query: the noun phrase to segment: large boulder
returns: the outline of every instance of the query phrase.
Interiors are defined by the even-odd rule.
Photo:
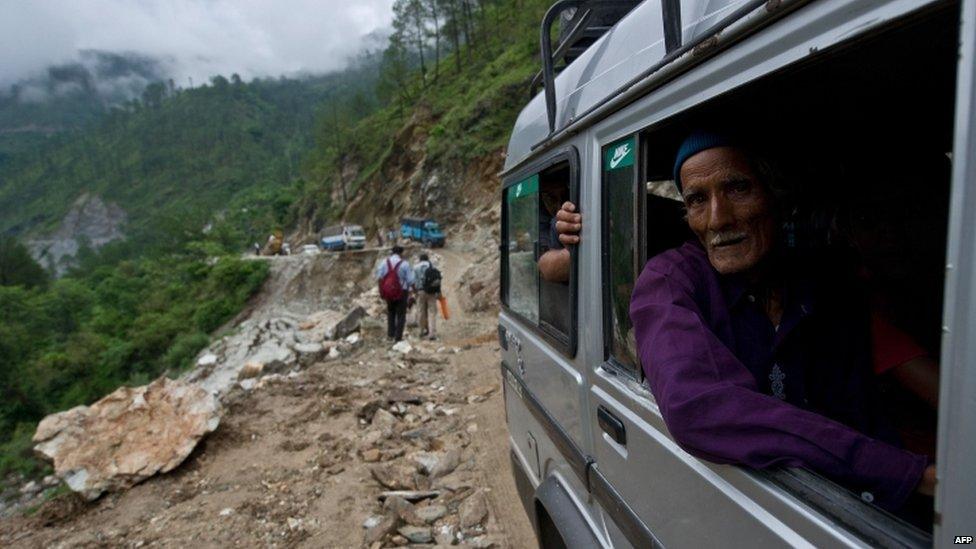
[[[299,340],[310,343],[342,339],[359,329],[362,318],[367,315],[362,306],[357,306],[345,313],[329,310],[324,310],[313,314],[303,323],[299,326],[301,330],[297,335]]]
[[[40,456],[53,462],[55,473],[73,490],[89,500],[95,499],[105,492],[126,489],[157,473],[170,471],[179,465],[192,451],[200,439],[218,427],[221,411],[218,400],[207,391],[195,385],[163,377],[145,386],[133,388],[124,386],[90,406],[79,406],[64,412],[48,416],[41,421],[34,436],[35,450]]]

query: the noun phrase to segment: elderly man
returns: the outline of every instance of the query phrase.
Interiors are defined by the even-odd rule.
[[[757,468],[780,466],[808,467],[859,491],[863,498],[889,509],[898,509],[913,491],[931,495],[936,476],[926,457],[908,452],[885,440],[896,440],[876,410],[873,391],[870,310],[850,279],[786,259],[778,248],[777,221],[769,179],[756,157],[719,134],[697,132],[681,145],[675,165],[675,181],[686,204],[688,225],[697,238],[649,260],[635,286],[630,311],[642,365],[663,416],[675,440],[690,453],[715,462],[740,464]]]
[[[848,277],[788,258],[779,248],[778,225],[770,178],[762,163],[735,142],[717,133],[695,132],[682,144],[675,163],[674,178],[685,202],[689,227],[697,238],[650,259],[634,287],[630,311],[642,367],[672,436],[688,452],[713,462],[738,464],[761,469],[778,466],[805,467],[822,473],[858,491],[864,499],[888,509],[899,509],[912,492],[932,495],[936,472],[925,457],[898,448],[897,437],[877,411],[871,371],[916,374],[933,367],[930,359],[920,359],[916,347],[895,329],[879,330],[862,295]],[[556,217],[561,242],[575,245],[583,219],[568,202]]]

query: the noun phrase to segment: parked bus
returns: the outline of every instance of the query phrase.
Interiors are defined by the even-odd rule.
[[[498,331],[513,472],[521,499],[543,547],[946,547],[972,539],[976,519],[976,306],[975,200],[976,0],[648,0],[636,5],[566,0],[554,4],[541,24],[542,68],[533,84],[543,86],[520,113],[508,144],[501,194],[501,308]],[[855,274],[856,282],[872,288],[871,310],[881,310],[940,366],[935,404],[928,406],[879,374],[877,398],[906,447],[933,460],[938,480],[933,497],[913,496],[911,509],[884,511],[871,494],[784,459],[756,469],[688,452],[669,428],[646,372],[655,372],[655,357],[681,355],[681,347],[639,352],[629,311],[632,293],[645,264],[695,237],[688,227],[685,197],[676,189],[674,173],[678,149],[693,129],[715,127],[734,128],[763,146],[763,157],[775,159],[777,226],[784,238],[778,245],[796,257]],[[579,245],[570,245],[567,282],[543,280],[538,262],[555,245],[551,221],[563,200],[573,201],[583,218]],[[552,26],[561,17],[567,24],[559,42],[552,43]],[[607,15],[607,4],[626,12]],[[839,343],[823,341],[825,353]]]
[[[321,248],[325,250],[338,251],[349,249],[364,249],[366,240],[365,234],[361,226],[357,225],[336,225],[327,227],[322,232],[322,237],[320,242]]]
[[[445,236],[438,224],[432,220],[420,218],[410,218],[409,217],[401,219],[401,237],[412,240],[421,242],[425,247],[442,247],[445,243]]]

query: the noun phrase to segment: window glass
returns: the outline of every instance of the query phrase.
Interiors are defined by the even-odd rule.
[[[535,246],[538,239],[539,181],[538,175],[534,175],[506,189],[506,203],[508,211],[506,232],[508,239],[508,279],[507,290],[508,306],[515,312],[532,322],[538,322],[539,316],[538,270],[536,265]]]
[[[565,163],[540,174],[539,226],[540,316],[540,324],[547,330],[568,335],[571,323],[570,282],[570,260],[569,251],[560,243],[555,226],[557,212],[570,197],[569,166]],[[549,269],[548,279],[542,265],[546,262],[560,265],[560,269]]]
[[[636,356],[633,330],[629,315],[629,305],[635,278],[635,229],[636,140],[632,137],[612,144],[604,150],[604,174],[606,221],[605,232],[607,236],[608,254],[607,267],[609,319],[610,326],[609,343],[610,354],[620,363],[636,369]]]

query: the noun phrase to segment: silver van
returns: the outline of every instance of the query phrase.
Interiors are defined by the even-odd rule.
[[[501,195],[501,306],[499,336],[513,472],[524,505],[543,547],[942,547],[972,543],[976,530],[976,190],[976,0],[647,0],[641,3],[562,0],[552,6],[541,25],[542,68],[534,84],[543,88],[520,113],[509,142]],[[906,446],[932,454],[939,476],[934,498],[917,500],[911,513],[890,514],[873,504],[871,493],[856,493],[807,469],[755,469],[713,463],[685,452],[670,434],[637,358],[628,306],[635,281],[647,260],[689,238],[681,198],[671,181],[676,150],[690,130],[715,124],[742,129],[761,140],[789,184],[789,208],[782,221],[797,254],[816,254],[837,248],[838,226],[857,227],[857,262],[871,266],[870,281],[884,290],[884,306],[898,325],[940,364],[938,404],[929,407],[877,382]],[[537,262],[554,245],[551,217],[565,199],[576,203],[584,219],[580,245],[571,246],[568,282],[550,282],[541,278]],[[551,40],[553,23],[564,24],[560,39]]]

